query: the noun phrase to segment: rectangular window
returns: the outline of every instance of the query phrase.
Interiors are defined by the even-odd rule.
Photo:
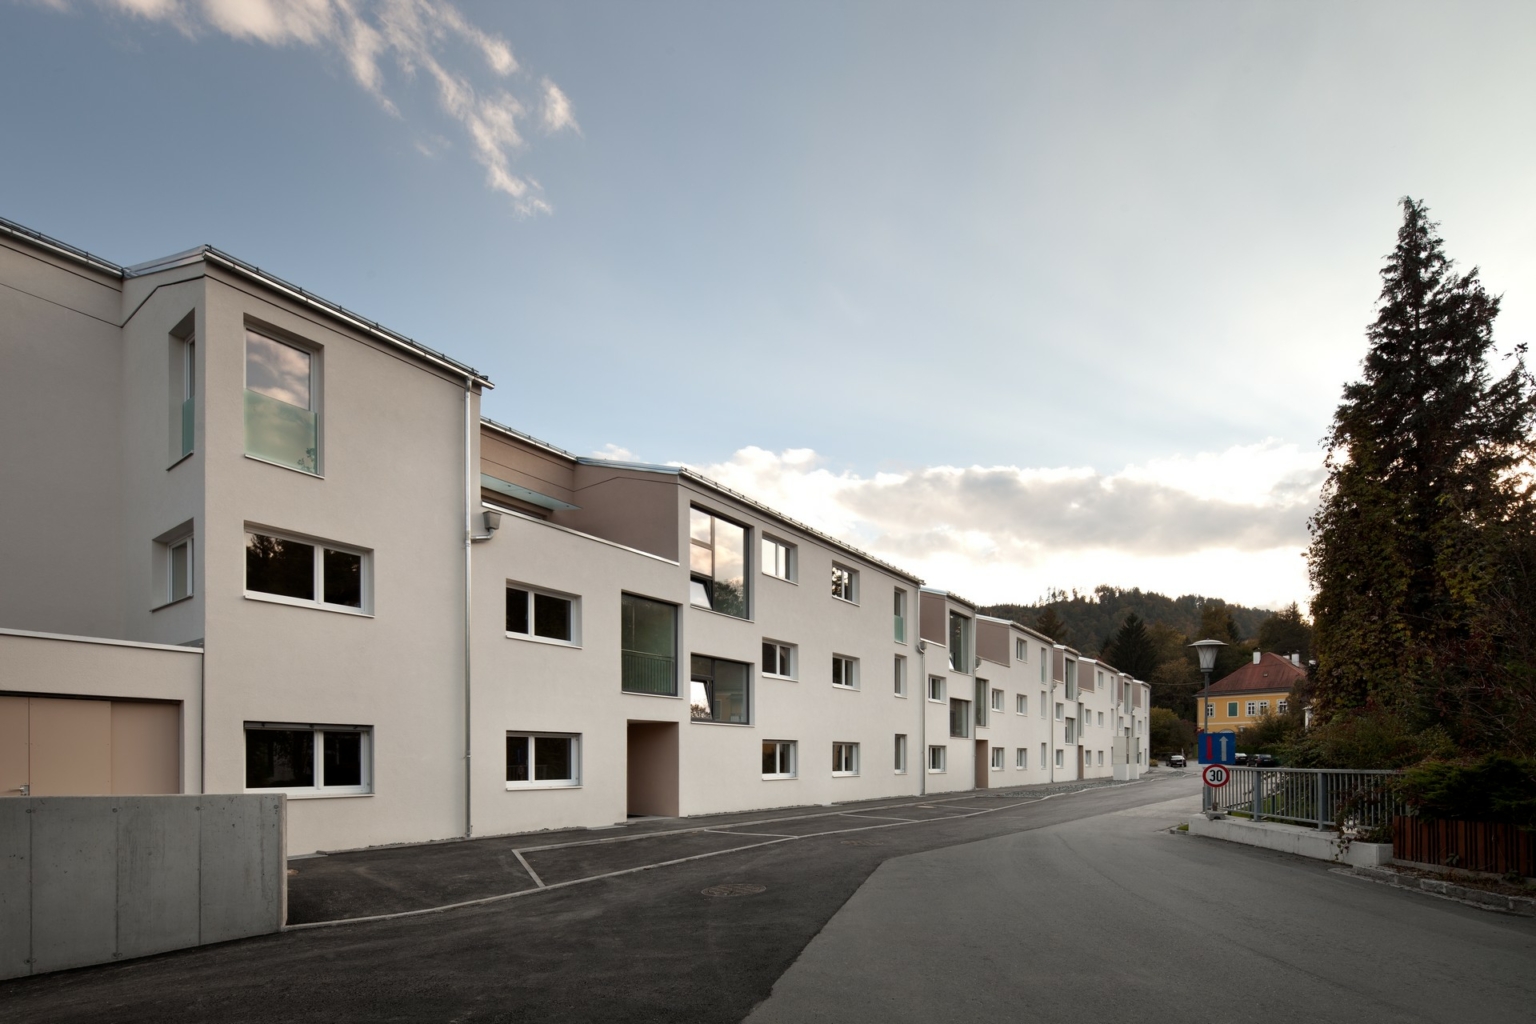
[[[1059,721],[1064,719],[1064,704],[1058,701],[1055,705],[1055,719]]]
[[[1070,744],[1077,742],[1076,733],[1076,720],[1071,717],[1065,718],[1064,742]]]
[[[1063,767],[1063,751],[1060,749],[1056,749],[1054,753],[1054,761],[1055,767],[1059,768]]]
[[[970,737],[971,707],[971,701],[956,699],[951,699],[949,703],[950,709],[950,735],[956,737]]]
[[[858,603],[858,571],[834,563],[831,572],[831,593],[834,598],[852,603]]]
[[[858,659],[835,655],[832,658],[832,685],[852,689],[858,689]]]
[[[833,768],[832,775],[837,776],[852,776],[858,774],[858,743],[833,742]]]
[[[762,644],[762,671],[764,675],[790,679],[795,678],[795,658],[796,648],[792,645],[765,640]]]
[[[1103,712],[1097,712],[1097,725],[1102,728],[1104,724],[1104,716]]]
[[[1043,684],[1048,682],[1048,674],[1050,661],[1049,654],[1049,649],[1045,647],[1040,647],[1039,672],[1039,681]]]
[[[193,594],[194,562],[194,545],[193,538],[184,526],[178,530],[179,536],[173,535],[170,539],[157,541],[155,555],[156,593],[153,600],[157,607],[186,599]]]
[[[171,374],[172,416],[172,458],[178,460],[192,453],[194,446],[196,402],[196,350],[194,337],[189,335],[185,338],[173,343]]]
[[[566,734],[508,733],[506,737],[506,789],[515,789],[580,786],[580,736]]]
[[[280,790],[295,796],[327,794],[358,794],[371,792],[371,727],[299,725],[246,722],[246,790]]]
[[[762,777],[766,780],[795,778],[796,774],[795,756],[796,746],[795,741],[763,741],[762,746]]]
[[[1227,703],[1227,717],[1232,718],[1238,717],[1238,702],[1232,701]]]
[[[1269,701],[1259,701],[1259,715],[1267,715],[1269,712]]]
[[[894,616],[894,638],[896,642],[906,643],[906,608],[907,596],[906,591],[898,588],[894,592],[893,612]]]
[[[1045,743],[1040,743],[1040,750],[1038,767],[1043,770],[1046,766],[1046,762],[1048,745]]]
[[[1216,707],[1214,703],[1206,703],[1206,717],[1209,718],[1215,717],[1216,713]]]
[[[1027,662],[1027,643],[1022,639],[1016,639],[1015,646],[1015,658],[1018,662],[1023,663]]]
[[[1038,706],[1040,708],[1042,716],[1046,715],[1048,706],[1045,691],[1041,691],[1039,696],[1040,698]]]
[[[319,419],[315,402],[315,363],[317,353],[246,330],[245,374],[245,452],[250,456],[313,474],[318,474]]]
[[[896,734],[894,738],[894,771],[898,774],[905,774],[907,770],[907,736],[903,734]]]
[[[1077,664],[1075,660],[1068,659],[1065,663],[1065,696],[1068,701],[1073,701],[1077,699]]]
[[[993,689],[991,692],[991,706],[992,710],[1000,713],[1004,711],[1005,692],[1000,689]]]
[[[1027,695],[1019,693],[1016,697],[1016,714],[1021,715],[1028,715]]]
[[[905,697],[907,693],[907,673],[906,657],[897,654],[894,659],[894,692],[896,696]]]
[[[626,593],[621,596],[621,687],[624,692],[668,696],[677,696],[677,606]]]
[[[1245,709],[1246,715],[1251,717],[1256,715],[1256,702],[1248,701],[1246,704]]]
[[[990,753],[990,768],[994,771],[1001,771],[1005,766],[1005,752],[1004,748],[999,746],[991,748]]]
[[[949,617],[949,652],[950,666],[953,670],[969,674],[975,667],[970,656],[971,619],[956,612],[951,611]]]
[[[746,556],[747,528],[697,508],[690,508],[690,600],[693,605],[740,618],[748,618],[747,571]]]
[[[1015,750],[1016,769],[1027,769],[1028,765],[1027,748],[1020,747]]]
[[[974,683],[974,692],[975,724],[979,726],[987,726],[988,718],[990,704],[989,699],[989,688],[986,680],[976,679]]]
[[[945,681],[944,677],[938,676],[930,676],[928,680],[928,700],[931,701],[941,703],[945,700]]]
[[[317,540],[302,540],[263,531],[246,530],[246,595],[285,599],[283,603],[298,603],[331,606],[367,611],[370,586],[368,575],[370,557],[367,552],[342,548]]]
[[[1104,751],[1101,750],[1097,752],[1097,762],[1098,766],[1103,766],[1104,762]]]
[[[1280,715],[1284,715],[1288,713],[1288,700],[1280,700],[1277,704],[1277,713]]]
[[[692,721],[737,724],[749,724],[749,696],[750,664],[694,655],[691,659],[690,711]]]
[[[797,579],[796,554],[796,546],[764,535],[761,542],[762,570],[765,574],[791,582]]]
[[[570,644],[579,644],[579,599],[535,590],[516,585],[508,585],[506,589],[506,633],[510,636],[525,639],[538,639]]]
[[[933,773],[943,773],[946,769],[946,759],[947,747],[940,745],[934,745],[928,747],[928,772]]]

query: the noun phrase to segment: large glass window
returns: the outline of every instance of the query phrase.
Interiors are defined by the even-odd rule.
[[[1065,662],[1065,696],[1068,701],[1074,701],[1078,699],[1077,662],[1068,658]]]
[[[950,667],[955,671],[970,673],[975,667],[972,663],[970,653],[970,637],[971,619],[951,610],[949,618],[949,651]]]
[[[796,546],[773,538],[764,536],[761,543],[762,571],[766,574],[789,581],[794,581],[797,577],[796,564]]]
[[[690,708],[692,721],[739,724],[749,724],[749,696],[750,664],[696,655],[691,658],[690,689]]]
[[[971,711],[971,701],[952,699],[949,701],[950,713],[950,735],[956,737],[968,737],[970,733]]]
[[[369,792],[371,788],[371,729],[367,727],[292,725],[265,723],[246,723],[246,788],[252,790],[282,790],[294,795],[309,793],[353,794]]]
[[[578,624],[578,604],[575,598],[509,585],[506,591],[506,632],[513,637],[541,639],[574,644],[579,643]]]
[[[694,605],[741,618],[749,617],[746,585],[746,528],[693,507],[690,511],[690,569],[691,601]]]
[[[506,783],[508,789],[562,786],[574,786],[579,784],[579,736],[556,734],[522,734],[508,733],[506,740]]]
[[[265,595],[289,600],[349,608],[361,611],[367,609],[367,553],[335,547],[319,542],[248,530],[246,534],[246,591],[248,595]]]
[[[314,401],[314,352],[248,330],[246,334],[245,443],[247,455],[311,473],[318,473],[318,418]]]
[[[621,686],[625,692],[671,696],[677,696],[677,606],[630,594],[623,594],[621,605]]]

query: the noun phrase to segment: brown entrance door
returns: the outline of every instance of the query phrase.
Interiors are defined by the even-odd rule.
[[[990,764],[989,757],[989,743],[984,740],[976,740],[975,745],[975,766],[974,770],[975,780],[974,784],[976,789],[984,789],[989,787],[989,768]]]
[[[1084,766],[1085,750],[1080,744],[1077,749],[1077,779],[1081,781],[1084,777]]]
[[[181,792],[180,707],[173,703],[0,696],[0,795],[56,796],[61,795],[162,794]]]
[[[679,813],[679,728],[676,722],[657,722],[629,721],[627,727],[627,812],[629,816],[653,816],[676,817]]]
[[[28,727],[28,699],[24,697],[0,696],[0,797],[28,795],[30,786]]]

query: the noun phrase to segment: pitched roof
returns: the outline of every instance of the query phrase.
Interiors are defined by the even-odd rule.
[[[1289,692],[1298,681],[1306,677],[1306,669],[1291,663],[1286,657],[1270,652],[1265,652],[1258,663],[1250,662],[1213,684],[1207,692],[1212,696],[1227,693]]]

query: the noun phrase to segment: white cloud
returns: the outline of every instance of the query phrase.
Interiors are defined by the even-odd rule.
[[[610,442],[601,449],[592,453],[591,457],[606,460],[624,462],[637,462],[638,460],[633,452],[628,449]]]
[[[394,116],[401,112],[386,92],[385,62],[391,61],[407,81],[421,74],[434,86],[438,105],[468,136],[475,159],[485,168],[487,186],[509,197],[520,215],[552,212],[537,180],[513,170],[514,159],[527,148],[517,124],[529,116],[528,108],[507,85],[520,68],[506,39],[471,24],[455,6],[442,0],[383,0],[370,4],[354,0],[96,0],[99,4],[142,19],[171,25],[192,39],[209,30],[235,39],[273,46],[297,45],[330,51],[344,62],[352,78]],[[538,120],[544,132],[579,131],[568,97],[546,76],[537,83]],[[459,66],[464,48],[483,66],[478,75]]]
[[[1303,553],[1308,539],[1306,521],[1314,508],[1323,474],[1320,453],[1273,441],[1188,457],[1176,456],[1106,474],[1087,468],[933,467],[869,476],[833,472],[813,450],[795,449],[776,454],[756,447],[742,449],[723,463],[697,468],[705,475],[946,587],[980,601],[1032,601],[1050,587],[1088,589],[1100,583],[1177,593],[1199,592],[1245,603],[1273,606],[1307,598]]]

